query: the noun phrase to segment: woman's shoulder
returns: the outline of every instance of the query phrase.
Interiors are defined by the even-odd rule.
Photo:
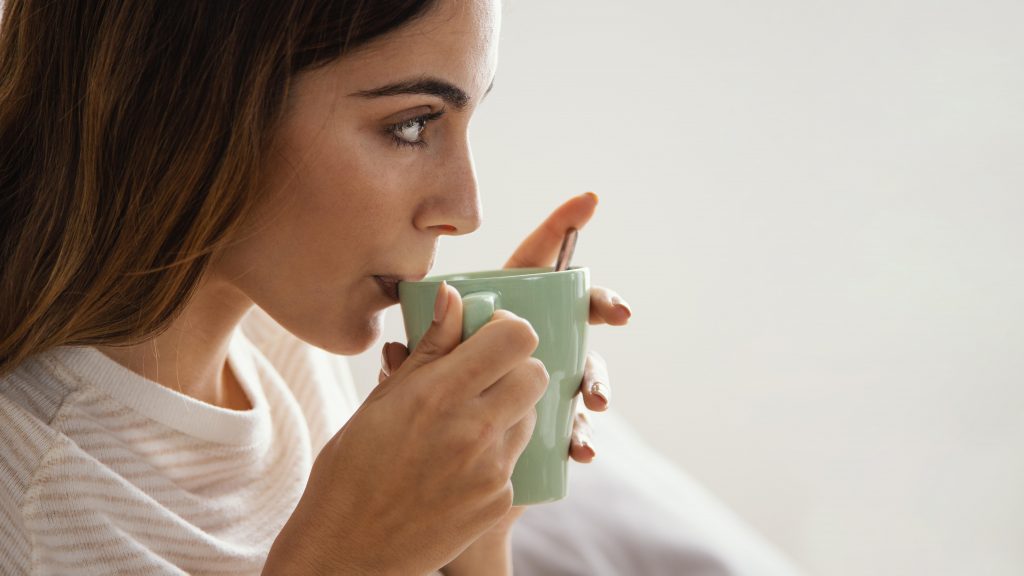
[[[54,361],[54,356],[64,351],[66,346],[34,355],[0,378],[0,425],[6,444],[10,441],[29,441],[56,433],[50,426],[70,394],[79,388],[80,383],[64,371],[58,363]],[[23,438],[20,434],[29,435]]]
[[[67,396],[75,390],[73,383],[65,381],[48,366],[45,357],[47,352],[30,358],[0,378],[0,525],[9,526],[13,540],[0,547],[0,565],[20,566],[27,541],[23,537],[21,526],[23,505],[40,467],[53,448],[62,444],[62,436],[51,424],[56,417]]]

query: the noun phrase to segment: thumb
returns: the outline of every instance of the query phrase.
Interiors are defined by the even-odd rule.
[[[400,368],[394,367],[393,373],[398,371],[409,372],[438,359],[448,354],[460,343],[462,335],[462,319],[463,311],[461,298],[457,291],[448,286],[446,282],[442,282],[439,287],[434,309],[434,320],[407,359],[402,363]]]

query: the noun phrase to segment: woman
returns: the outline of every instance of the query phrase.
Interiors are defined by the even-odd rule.
[[[533,406],[548,377],[531,354],[537,338],[527,323],[504,311],[460,345],[461,302],[450,288],[438,294],[436,322],[412,355],[399,344],[385,345],[381,384],[346,422],[331,410],[331,385],[284,381],[238,326],[255,309],[299,339],[336,355],[361,353],[379,337],[382,310],[394,304],[385,286],[429,272],[440,236],[468,234],[480,226],[481,215],[467,132],[470,117],[493,84],[500,10],[497,1],[307,1],[256,3],[151,0],[78,2],[6,1],[0,35],[0,422],[0,565],[19,573],[273,572],[278,573],[496,574],[511,571],[509,532],[521,510],[511,508],[510,472],[534,425]],[[507,266],[550,265],[566,228],[583,226],[595,210],[597,196],[583,195],[567,201],[517,249]],[[611,290],[592,290],[592,323],[625,324],[631,311]],[[587,408],[607,408],[607,376],[595,355],[580,386]],[[471,373],[490,387],[471,399],[437,401],[437,387]],[[578,419],[570,455],[583,463],[593,458],[584,418]]]

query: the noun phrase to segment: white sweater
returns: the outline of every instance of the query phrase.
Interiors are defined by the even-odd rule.
[[[293,510],[303,490],[315,455],[356,409],[359,401],[345,359],[299,341],[256,307],[233,334],[228,360],[253,409],[235,412],[200,402],[131,372],[92,347],[60,347],[30,358],[0,380],[0,574],[258,574],[274,539]]]
[[[255,307],[233,336],[228,361],[254,408],[248,412],[230,411],[201,403],[133,373],[91,347],[62,347],[31,358],[0,381],[0,574],[257,574],[262,568],[271,543],[299,500],[315,455],[357,408],[359,400],[346,360],[301,342]],[[584,467],[574,463],[566,500],[528,508],[512,533],[516,573],[544,576],[565,574],[675,576],[679,574],[797,576],[797,570],[684,473],[649,447],[616,413],[591,415],[600,432],[600,457]]]

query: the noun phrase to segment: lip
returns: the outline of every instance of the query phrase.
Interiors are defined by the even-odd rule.
[[[399,302],[398,287],[398,283],[404,281],[417,281],[426,277],[427,273],[412,275],[374,275],[373,278],[386,296],[394,302]]]

